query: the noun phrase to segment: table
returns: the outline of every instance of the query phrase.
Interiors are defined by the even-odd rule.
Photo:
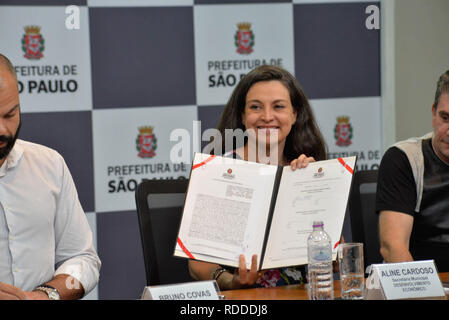
[[[288,285],[284,286],[269,288],[261,288],[243,289],[222,291],[221,293],[225,298],[227,300],[308,300],[307,292],[305,285]],[[340,295],[340,281],[336,280],[334,283],[334,297],[339,299]],[[439,275],[442,282],[449,282],[449,272],[445,273],[440,273]],[[446,300],[449,300],[448,294],[446,294]]]

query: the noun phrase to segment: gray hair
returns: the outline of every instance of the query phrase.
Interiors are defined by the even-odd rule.
[[[438,81],[437,83],[437,87],[435,95],[434,104],[435,110],[439,102],[440,97],[442,93],[448,93],[449,95],[449,70],[448,70],[440,76]]]

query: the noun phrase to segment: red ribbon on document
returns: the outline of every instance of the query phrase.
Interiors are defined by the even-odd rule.
[[[334,249],[336,249],[340,243],[340,241],[337,241],[334,246]]]
[[[183,251],[189,258],[194,259],[196,258],[188,251],[188,250],[184,245],[179,237],[177,239],[178,246],[179,245]]]
[[[352,175],[353,173],[353,169],[347,164],[346,164],[342,158],[338,158],[338,160]]]
[[[192,170],[193,170],[204,165],[208,162],[214,159],[215,157],[215,155],[211,155],[210,157],[203,161],[199,163],[192,166]]]

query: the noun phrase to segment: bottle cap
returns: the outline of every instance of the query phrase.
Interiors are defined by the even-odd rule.
[[[313,228],[322,227],[324,226],[324,223],[321,221],[314,221],[313,224]]]

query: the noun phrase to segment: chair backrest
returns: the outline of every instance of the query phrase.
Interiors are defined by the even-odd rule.
[[[375,211],[376,194],[378,170],[368,170],[366,171],[356,171],[354,174],[352,190],[349,200],[349,209],[353,242],[360,242],[364,243],[364,260],[365,268],[374,263],[382,263],[383,259],[380,253],[379,237],[378,232],[378,217]]]
[[[175,257],[173,255],[185,200],[185,196],[188,184],[188,180],[145,180],[138,185],[135,194],[138,218],[146,273],[147,285],[154,285],[169,284],[193,281],[188,272],[188,260]]]

